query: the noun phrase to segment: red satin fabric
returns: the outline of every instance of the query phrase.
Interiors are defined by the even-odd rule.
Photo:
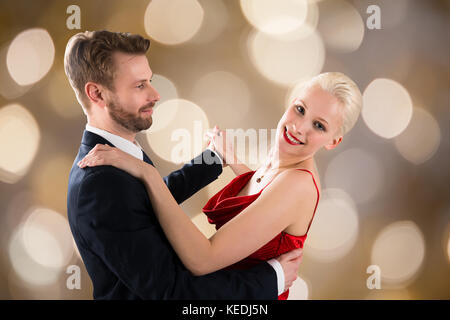
[[[261,192],[268,186],[265,186],[261,191],[256,194],[243,196],[236,196],[248,182],[256,171],[250,171],[235,178],[227,185],[210,199],[203,208],[203,212],[207,215],[209,223],[216,225],[216,230],[220,229],[222,226],[242,211],[260,196]],[[234,269],[245,269],[253,266],[263,261],[265,261],[297,248],[303,248],[312,220],[312,218],[306,233],[301,236],[296,236],[283,232],[277,235],[269,242],[248,257],[227,268]],[[314,211],[313,218],[319,201],[319,190],[313,175],[309,170],[303,169],[296,169],[308,172],[311,174],[314,183],[318,194],[317,200]],[[288,290],[278,297],[279,300],[287,300],[290,291]]]

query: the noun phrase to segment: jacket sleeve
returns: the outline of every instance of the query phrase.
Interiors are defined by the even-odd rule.
[[[206,150],[201,154],[190,161],[190,163],[186,164],[180,169],[175,171],[163,178],[168,188],[178,204],[183,202],[205,186],[217,179],[217,178],[222,172],[222,166],[219,158],[211,150]]]
[[[101,258],[108,267],[130,290],[143,299],[276,299],[277,283],[275,272],[269,264],[262,263],[251,269],[246,270],[220,271],[199,277],[194,276],[183,266],[170,245],[148,205],[143,205],[142,197],[146,195],[140,181],[113,167],[102,167],[104,169],[89,173],[84,179],[80,189],[78,203],[81,212],[76,223],[82,241],[94,254]]]

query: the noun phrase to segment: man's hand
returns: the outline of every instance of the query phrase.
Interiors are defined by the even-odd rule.
[[[285,278],[285,291],[291,287],[293,283],[297,278],[297,274],[299,266],[301,262],[303,254],[303,250],[299,248],[300,249],[295,249],[277,257],[276,259],[282,266],[284,272]]]

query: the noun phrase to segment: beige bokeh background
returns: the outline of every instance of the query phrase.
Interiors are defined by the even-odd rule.
[[[139,141],[164,176],[204,148],[203,131],[216,124],[223,128],[240,129],[246,143],[240,154],[255,169],[263,159],[263,155],[255,160],[250,155],[267,145],[281,115],[298,90],[301,81],[324,71],[341,71],[354,79],[364,94],[363,112],[355,127],[336,150],[319,153],[316,159],[323,187],[320,204],[306,243],[298,280],[291,291],[291,299],[450,299],[450,226],[449,177],[450,71],[448,31],[450,10],[448,1],[395,0],[391,1],[282,0],[167,0],[101,1],[0,1],[0,299],[92,299],[92,285],[72,239],[67,221],[66,200],[68,174],[79,145],[86,120],[64,74],[63,57],[67,40],[78,31],[103,29],[141,34],[152,39],[148,57],[155,76],[153,83],[162,97],[155,110],[153,127],[137,136]],[[182,207],[207,237],[215,232],[200,211],[207,200],[234,177],[227,167],[219,179],[184,203]],[[66,25],[68,5],[77,4],[81,11],[81,30],[69,30]],[[66,285],[68,266],[80,266],[82,288],[69,290]],[[367,7],[374,4],[380,8],[381,30],[369,30]],[[372,265],[380,267],[381,289],[369,289],[367,268]],[[191,148],[180,151],[181,141]],[[257,140],[250,138],[250,133],[257,133]]]

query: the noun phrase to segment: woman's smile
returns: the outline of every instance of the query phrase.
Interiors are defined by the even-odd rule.
[[[304,145],[304,143],[296,138],[291,134],[289,132],[287,129],[287,127],[284,128],[283,136],[286,142],[292,145]]]

